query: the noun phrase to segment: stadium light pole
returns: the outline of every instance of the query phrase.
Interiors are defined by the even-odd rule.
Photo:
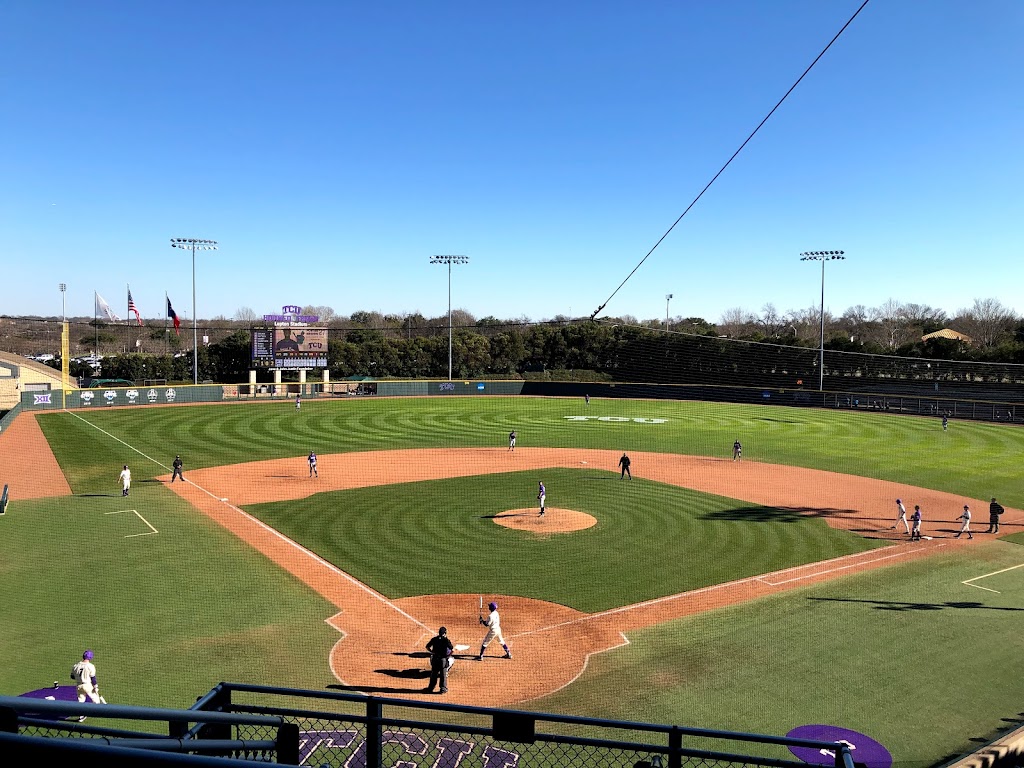
[[[670,300],[674,297],[674,294],[666,294],[666,316],[665,327],[667,332],[669,326],[669,304]]]
[[[452,381],[452,321],[451,298],[451,270],[452,264],[466,264],[469,260],[469,256],[459,255],[436,255],[431,257],[429,263],[434,264],[446,264],[448,267],[448,308],[449,330],[449,355],[448,380]]]
[[[59,289],[62,295],[62,323],[66,322],[66,307],[65,298],[67,286],[66,283],[61,282],[59,285]]]
[[[198,384],[198,355],[197,332],[196,297],[195,262],[195,251],[218,250],[218,241],[204,239],[186,238],[171,238],[171,246],[185,250],[192,250],[192,300],[193,322],[193,362],[194,384]]]
[[[804,252],[800,254],[800,261],[821,261],[821,299],[820,322],[820,346],[819,369],[819,391],[823,391],[824,359],[824,297],[825,275],[825,262],[831,260],[845,260],[844,251],[826,251]]]

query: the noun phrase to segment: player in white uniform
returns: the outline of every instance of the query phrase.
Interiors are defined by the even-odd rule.
[[[509,439],[509,446],[508,451],[514,451],[517,437],[517,432],[514,430],[509,433],[508,441]]]
[[[297,394],[295,403],[296,407],[296,410],[300,410],[301,406],[301,396]]]
[[[309,476],[318,478],[317,459],[315,452],[311,451],[308,457],[309,471]]]
[[[546,511],[545,507],[546,503],[546,490],[543,482],[539,482],[539,486],[538,490],[537,499],[539,502],[539,516],[544,516]]]
[[[891,530],[895,530],[901,521],[905,527],[907,535],[911,532],[909,523],[906,516],[906,510],[900,498],[896,499],[896,503],[898,510],[898,516],[893,526],[891,526]]]
[[[963,508],[963,513],[956,519],[963,520],[962,528],[955,536],[955,538],[959,538],[965,531],[968,535],[969,539],[973,539],[973,536],[970,530],[971,512],[968,505],[965,504]]]
[[[487,604],[490,612],[486,620],[482,617],[479,618],[481,624],[489,628],[483,640],[478,658],[478,661],[483,661],[485,650],[492,640],[496,638],[506,652],[504,658],[511,659],[511,654],[508,646],[504,641],[500,625],[500,617],[498,611],[498,605],[494,602]]]
[[[122,485],[122,496],[126,497],[128,496],[131,483],[131,472],[127,465],[123,465],[123,469],[119,475],[119,480]]]
[[[88,700],[94,703],[101,703],[96,675],[96,669],[92,661],[94,655],[91,650],[86,650],[83,654],[82,660],[73,665],[71,672],[71,677],[77,685],[78,702],[83,703]]]

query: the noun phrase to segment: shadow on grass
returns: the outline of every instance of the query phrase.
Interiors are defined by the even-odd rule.
[[[424,686],[410,687],[397,687],[365,685],[353,685],[327,684],[327,689],[361,693],[420,693],[424,692]],[[429,673],[424,673],[423,679],[429,680]]]
[[[992,606],[976,601],[948,601],[940,603],[889,601],[846,598],[833,598],[811,597],[807,600],[823,602],[861,603],[874,606],[876,610],[903,611],[932,611],[948,609],[977,609],[1001,611],[1012,611],[1017,612],[1024,611],[1024,608]]]
[[[715,511],[704,515],[700,519],[712,521],[737,521],[762,523],[785,522],[796,522],[804,518],[818,518],[843,517],[847,519],[870,520],[877,520],[881,518],[862,517],[857,515],[858,510],[809,507],[780,507],[748,506]]]

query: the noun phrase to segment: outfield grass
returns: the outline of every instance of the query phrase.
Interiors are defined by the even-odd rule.
[[[514,427],[521,446],[572,447],[728,456],[734,439],[743,440],[745,458],[876,477],[1024,508],[1019,472],[1024,430],[1006,425],[952,422],[946,433],[935,419],[777,407],[656,401],[592,401],[481,397],[306,401],[298,414],[290,403],[44,413],[38,418],[76,495],[71,499],[15,503],[0,524],[0,573],[10,595],[0,627],[0,646],[10,662],[0,666],[0,691],[14,693],[62,679],[85,645],[94,646],[110,700],[182,706],[223,678],[317,688],[330,680],[326,656],[337,635],[322,622],[334,609],[158,485],[139,482],[168,472],[174,453],[182,453],[187,470],[251,460],[396,448],[502,446]],[[994,543],[982,537],[950,554],[889,567],[632,633],[630,646],[592,658],[584,675],[564,691],[529,705],[541,710],[781,734],[802,723],[824,722],[863,730],[887,744],[900,762],[932,764],[979,743],[1024,709],[1019,690],[1024,651],[1019,629],[1024,567],[984,580],[997,594],[962,585],[963,580],[1024,563],[1023,533]],[[392,597],[438,591],[526,594],[591,610],[714,582],[734,573],[760,572],[872,546],[847,532],[830,531],[821,520],[778,521],[770,510],[731,521],[737,502],[645,481],[642,462],[634,462],[634,483],[602,482],[600,470],[545,470],[550,505],[587,510],[600,520],[596,528],[546,539],[496,526],[487,516],[508,508],[533,506],[536,472],[324,494],[286,505],[255,505],[251,511]],[[161,533],[124,540],[121,528],[138,522],[105,512],[126,508],[113,486],[122,463],[130,464],[137,482],[130,500]],[[578,415],[666,419],[665,424],[566,420]]]
[[[168,473],[175,453],[182,453],[187,469],[290,456],[399,448],[501,446],[511,428],[518,430],[520,446],[573,447],[728,456],[735,438],[743,441],[745,458],[879,478],[983,499],[995,496],[1011,507],[1024,507],[1024,491],[1018,482],[1018,458],[1024,449],[1024,430],[1012,426],[954,421],[944,433],[937,420],[917,417],[780,407],[668,401],[593,400],[589,409],[580,400],[513,397],[310,400],[299,413],[288,402],[85,411],[40,414],[39,421],[76,493],[105,488],[126,461],[138,478]],[[663,418],[665,424],[640,424],[632,422],[568,421],[565,416]],[[160,463],[153,463],[101,434],[90,422]],[[643,476],[643,466],[634,466],[636,474]]]
[[[599,520],[597,525],[575,533],[546,536],[497,526],[491,518],[510,509],[534,507],[538,472],[531,471],[422,482],[316,494],[308,499],[246,506],[247,511],[390,598],[435,593],[441,584],[447,593],[513,594],[541,599],[592,612],[870,549],[883,543],[829,527],[823,519],[801,516],[641,479],[621,484],[618,474],[595,470],[547,469],[543,474],[549,505],[586,512]]]

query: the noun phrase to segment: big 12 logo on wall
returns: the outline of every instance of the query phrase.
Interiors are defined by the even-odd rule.
[[[90,406],[95,396],[93,392],[81,392],[80,397],[83,405]]]

